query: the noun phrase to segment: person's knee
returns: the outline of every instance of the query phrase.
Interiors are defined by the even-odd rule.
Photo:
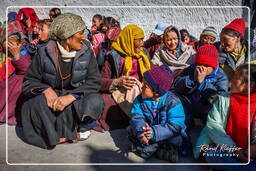
[[[180,148],[182,145],[182,140],[183,142],[182,137],[181,135],[177,135],[177,136],[169,138],[167,141],[168,143],[169,144],[178,148]]]
[[[92,110],[89,112],[99,115],[103,112],[104,106],[104,102],[101,96],[99,95],[101,94],[96,93],[92,93],[94,94],[91,94],[86,97],[86,101],[87,109],[88,109]]]
[[[103,109],[104,107],[104,103],[103,98],[99,95],[101,94],[96,93],[88,95],[87,99],[89,103],[88,105],[92,106],[91,105],[95,107],[93,108]]]

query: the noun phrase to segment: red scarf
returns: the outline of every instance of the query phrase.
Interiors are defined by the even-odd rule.
[[[226,132],[232,139],[236,144],[239,147],[246,149],[248,148],[248,95],[244,96],[239,94],[231,94],[230,99],[230,110],[229,117],[227,123]],[[256,112],[256,93],[252,93],[254,94],[251,94],[250,105],[250,125]]]

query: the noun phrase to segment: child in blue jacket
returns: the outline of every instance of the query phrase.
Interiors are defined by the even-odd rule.
[[[174,82],[175,92],[178,93],[184,107],[187,118],[186,119],[186,125],[189,126],[188,119],[191,115],[200,119],[205,123],[207,118],[208,113],[212,107],[213,102],[215,101],[218,95],[223,95],[227,94],[228,90],[228,79],[225,73],[222,69],[218,67],[218,57],[219,55],[217,50],[214,45],[207,44],[200,47],[197,52],[195,59],[194,64],[183,70],[182,74],[175,78]]]
[[[140,156],[144,158],[151,157],[155,152],[160,159],[164,159],[173,162],[177,162],[178,158],[178,150],[182,144],[182,133],[185,138],[185,126],[184,122],[185,118],[183,107],[178,97],[173,93],[169,91],[173,81],[173,76],[171,71],[167,65],[161,65],[160,67],[156,67],[144,73],[143,85],[142,90],[142,94],[137,97],[134,102],[134,105],[131,111],[131,128],[129,132],[129,138],[132,143],[132,150]]]

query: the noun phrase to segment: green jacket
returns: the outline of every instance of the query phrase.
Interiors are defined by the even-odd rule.
[[[213,107],[210,112],[209,112],[206,126],[202,130],[200,135],[197,140],[193,150],[195,159],[196,158],[198,158],[200,154],[200,146],[206,144],[204,145],[213,144],[220,144],[220,145],[224,144],[228,146],[234,146],[236,145],[229,135],[227,135],[225,129],[226,129],[227,121],[229,115],[230,103],[230,96],[219,96],[213,105]]]

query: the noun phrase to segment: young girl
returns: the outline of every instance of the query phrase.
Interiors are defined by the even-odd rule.
[[[95,14],[92,19],[92,25],[91,32],[94,34],[96,34],[101,31],[101,27],[103,22],[104,17],[103,16],[99,14]]]
[[[256,154],[255,150],[256,144],[256,135],[255,131],[256,117],[256,65],[250,65],[250,85],[248,77],[249,71],[248,65],[244,64],[238,67],[232,80],[231,81],[231,94],[228,96],[219,96],[214,104],[212,109],[209,113],[206,127],[203,129],[194,149],[194,154],[197,159],[200,154],[205,157],[208,163],[248,163],[248,149],[249,145],[248,138],[248,127],[251,127],[251,142],[250,146],[251,150],[251,161],[249,165],[245,166],[213,166],[216,168],[230,170],[254,170],[256,162]],[[223,150],[222,146],[234,148],[231,151]],[[248,92],[250,93],[250,113],[248,113],[248,103],[249,99]],[[215,147],[215,151],[207,147]],[[248,126],[248,118],[250,124]]]
[[[153,68],[150,70],[144,73],[144,77],[142,90],[142,94],[135,99],[133,107],[131,113],[131,123],[130,136],[129,138],[132,142],[134,147],[133,151],[142,157],[147,158],[151,156],[156,152],[157,156],[161,159],[167,160],[171,162],[178,162],[178,156],[177,149],[181,147],[182,143],[182,133],[184,133],[185,127],[184,121],[185,119],[184,111],[181,103],[178,97],[172,92],[168,91],[173,81],[173,76],[171,71],[167,65],[162,65],[162,66]]]

